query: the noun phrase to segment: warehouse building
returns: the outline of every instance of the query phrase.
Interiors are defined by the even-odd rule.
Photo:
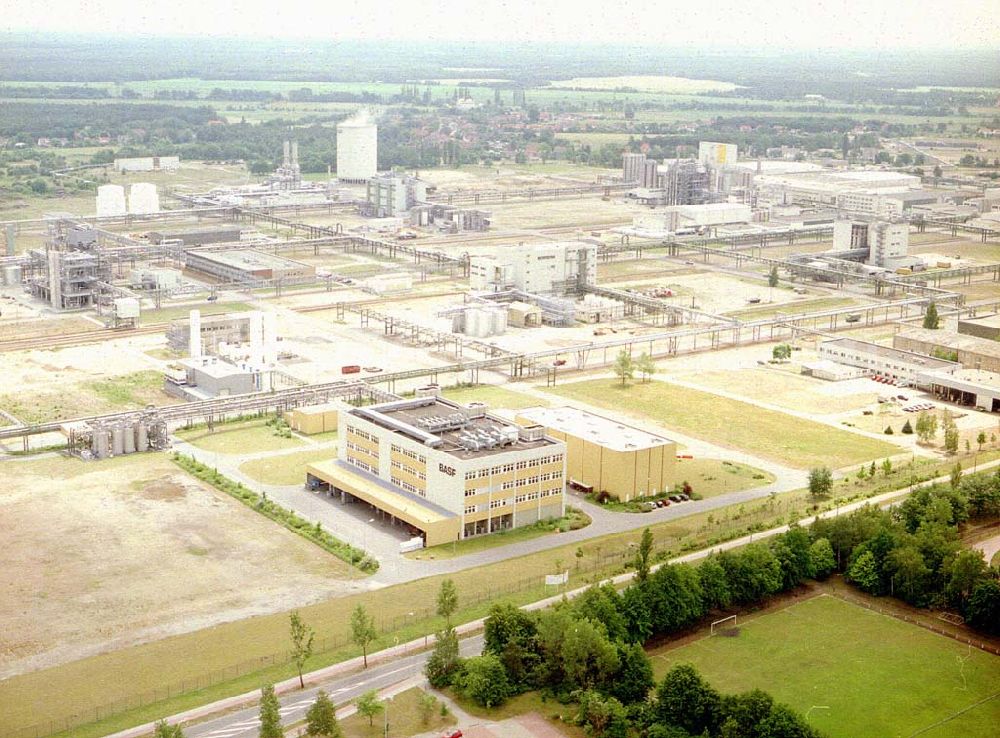
[[[341,410],[338,417],[339,443],[337,459],[307,465],[307,486],[339,495],[344,502],[359,501],[369,504],[392,523],[405,526],[431,546],[564,516],[565,444],[547,436],[541,426],[519,427],[488,413],[484,404],[465,406],[440,398],[434,390],[425,390],[415,398]]]
[[[495,292],[512,288],[535,294],[563,294],[574,291],[583,286],[596,284],[597,246],[591,243],[577,241],[508,247],[492,256],[472,256],[470,260],[470,285],[473,290]]]
[[[992,315],[958,320],[957,329],[959,334],[967,335],[995,341],[1000,341],[1000,314],[994,314]]]
[[[166,241],[188,246],[204,245],[218,243],[240,242],[241,228],[237,226],[214,226],[183,229],[177,229],[165,231],[151,231],[146,234],[147,239],[152,243],[158,245]]]
[[[972,369],[961,369],[953,373],[941,372],[926,372],[920,376],[919,381],[940,399],[962,405],[970,406],[989,412],[1000,412],[1000,374],[992,372]]]
[[[118,158],[114,159],[114,167],[116,171],[123,174],[133,172],[176,171],[180,166],[179,156],[150,156],[148,157]]]
[[[226,282],[280,279],[286,280],[315,278],[315,267],[305,263],[251,249],[235,249],[224,251],[188,251],[185,255],[187,268],[221,279]]]
[[[671,489],[676,482],[676,442],[595,414],[566,406],[554,408],[538,407],[520,411],[516,418],[519,424],[543,426],[551,437],[561,440],[566,444],[566,465],[569,484],[608,493],[612,497],[624,501],[661,494]]]
[[[849,338],[841,338],[821,342],[816,349],[820,359],[867,370],[870,375],[903,384],[917,385],[918,375],[930,371],[955,373],[962,366],[955,362],[933,357],[926,354]]]
[[[893,339],[893,347],[928,355],[940,354],[951,355],[962,367],[986,371],[1000,373],[1000,343],[989,339],[942,330],[934,330],[919,328],[909,328],[896,334]]]

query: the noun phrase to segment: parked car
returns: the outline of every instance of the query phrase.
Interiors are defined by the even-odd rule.
[[[673,502],[678,503],[682,501],[679,495],[672,495],[668,498]]]
[[[682,500],[680,501],[689,501],[690,499],[689,495],[685,494],[686,493],[682,493],[677,496]]]
[[[442,734],[442,738],[463,738],[463,732],[459,728],[454,730],[447,731]]]

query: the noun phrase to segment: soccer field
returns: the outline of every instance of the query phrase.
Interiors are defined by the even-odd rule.
[[[658,679],[675,663],[690,662],[722,693],[760,688],[807,715],[811,724],[833,738],[904,738],[918,734],[930,738],[989,738],[996,735],[1000,719],[1000,658],[915,626],[824,595],[740,624],[738,637],[707,637],[673,650],[667,647],[651,654]]]

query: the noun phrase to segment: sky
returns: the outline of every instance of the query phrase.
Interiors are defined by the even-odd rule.
[[[1000,50],[1000,6],[996,0],[951,0],[935,3],[922,0],[604,0],[372,0],[68,0],[4,0],[0,30],[161,35],[235,36],[389,40],[623,43],[639,45],[810,48],[932,48],[991,47]]]

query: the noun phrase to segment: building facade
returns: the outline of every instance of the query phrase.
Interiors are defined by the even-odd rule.
[[[340,437],[337,459],[307,466],[309,485],[326,485],[345,500],[358,499],[407,526],[430,546],[468,537],[531,524],[543,519],[561,517],[565,511],[564,495],[566,456],[566,444],[547,436],[541,427],[520,428],[488,413],[485,406],[463,406],[433,395],[343,410],[338,419]]]
[[[580,242],[511,246],[492,256],[473,256],[470,261],[470,288],[480,291],[499,291],[512,288],[535,294],[562,294],[573,291],[582,286],[597,284],[597,248],[594,244]]]
[[[917,384],[918,375],[929,371],[942,372],[955,372],[961,368],[960,364],[907,350],[849,338],[840,338],[821,342],[817,348],[819,358],[833,362],[866,370],[870,375],[894,381],[901,384]]]

